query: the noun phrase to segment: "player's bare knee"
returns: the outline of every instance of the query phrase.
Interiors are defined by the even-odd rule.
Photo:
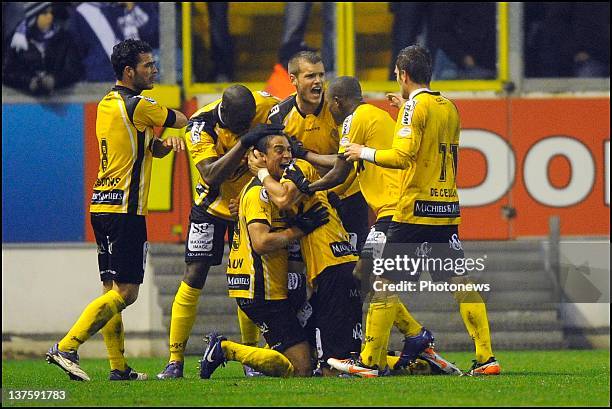
[[[294,377],[305,377],[312,376],[312,369],[310,357],[310,348],[308,342],[302,342],[287,349],[284,354],[294,367]]]
[[[187,262],[185,270],[183,280],[186,284],[193,288],[203,289],[210,267],[210,265],[206,263],[196,262]]]
[[[122,283],[115,283],[113,289],[118,292],[125,302],[126,306],[133,304],[138,298],[140,284]]]

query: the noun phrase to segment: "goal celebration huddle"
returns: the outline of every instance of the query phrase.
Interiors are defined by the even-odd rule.
[[[151,47],[141,40],[126,40],[114,46],[111,61],[118,82],[98,104],[96,129],[101,160],[90,206],[91,220],[97,243],[102,295],[89,303],[67,334],[47,351],[46,358],[76,380],[91,380],[79,363],[78,348],[97,332],[102,332],[110,363],[110,380],[145,380],[150,376],[131,368],[125,359],[122,311],[136,301],[143,279],[148,247],[145,219],[153,158],[187,150],[199,174],[185,242],[184,274],[173,300],[168,343],[168,363],[160,363],[159,380],[182,378],[185,372],[184,353],[191,334],[195,321],[208,319],[198,315],[198,305],[211,267],[221,265],[226,244],[230,248],[226,271],[228,296],[235,299],[241,339],[231,341],[218,332],[210,333],[200,361],[199,376],[203,379],[213,378],[227,361],[241,362],[246,376],[360,376],[365,378],[426,373],[448,375],[499,375],[502,371],[492,349],[486,305],[479,293],[471,288],[469,275],[445,270],[429,270],[433,282],[449,283],[459,313],[474,344],[473,367],[460,369],[435,349],[435,328],[426,328],[393,291],[382,290],[390,283],[419,279],[419,273],[409,278],[396,271],[373,275],[373,260],[394,256],[398,248],[410,255],[426,242],[434,247],[432,257],[464,259],[458,225],[462,222],[456,180],[459,163],[460,116],[453,102],[429,87],[433,64],[428,50],[418,44],[402,49],[397,56],[394,69],[400,93],[388,95],[389,102],[400,110],[396,122],[387,112],[364,101],[358,78],[342,76],[326,82],[324,64],[317,53],[302,50],[289,60],[287,70],[296,93],[281,101],[268,93],[233,84],[225,89],[221,98],[197,110],[190,118],[141,95],[142,90],[152,89],[157,73]],[[184,137],[156,138],[153,127],[185,128]],[[397,329],[405,338],[400,353],[389,353],[390,334]]]

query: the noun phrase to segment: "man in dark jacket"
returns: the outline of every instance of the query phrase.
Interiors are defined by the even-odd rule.
[[[54,21],[53,8],[51,2],[34,2],[27,5],[25,11],[25,18],[17,27],[5,52],[3,63],[3,83],[34,95],[48,95],[56,89],[67,87],[80,80],[82,73],[82,67],[72,37]]]

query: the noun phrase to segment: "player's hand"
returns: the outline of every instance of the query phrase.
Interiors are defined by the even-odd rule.
[[[267,169],[264,158],[264,155],[257,150],[253,148],[248,154],[248,166],[250,171],[253,175],[257,176],[259,170],[263,169]]]
[[[180,137],[171,136],[163,140],[162,144],[164,148],[173,150],[176,152],[184,151],[185,149],[185,144],[184,139]]]
[[[299,191],[305,194],[310,195],[315,194],[309,190],[310,183],[304,175],[300,169],[294,166],[290,166],[285,169],[283,176],[284,178],[292,181],[297,187]]]
[[[345,159],[350,162],[358,161],[360,159],[361,151],[362,151],[363,145],[356,144],[352,143],[349,143],[349,144],[345,146],[345,150],[344,155]]]
[[[339,195],[332,191],[328,191],[327,193],[327,197],[328,201],[333,208],[334,208],[340,213],[341,210],[343,206],[342,200]]]
[[[240,137],[240,139],[242,146],[247,148],[253,146],[262,138],[269,135],[274,135],[281,134],[283,129],[284,129],[284,125],[280,124],[259,124],[245,134]]]
[[[306,155],[308,151],[303,147],[303,143],[294,136],[290,136],[289,140],[291,147],[291,149],[292,157],[301,159],[305,159]]]
[[[327,209],[319,202],[318,202],[304,213],[300,212],[289,222],[294,226],[298,227],[306,236],[319,227],[324,225],[329,222],[328,213]]]
[[[230,213],[231,217],[235,220],[238,220],[239,208],[239,201],[233,198],[229,200],[229,206],[228,206]]]
[[[405,101],[399,93],[390,93],[386,94],[386,97],[392,107],[399,108],[404,105]]]

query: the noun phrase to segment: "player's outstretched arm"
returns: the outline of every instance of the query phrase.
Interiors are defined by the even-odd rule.
[[[177,110],[172,109],[168,109],[173,111],[175,115],[175,122],[172,124],[168,125],[168,127],[178,129],[182,128],[186,126],[187,126],[188,120],[186,116],[181,112]]]
[[[353,167],[351,163],[350,163],[342,157],[335,155],[335,158],[333,167],[325,176],[309,185],[309,191],[314,192],[316,191],[327,190],[342,184],[348,177]]]
[[[334,165],[336,155],[321,155],[314,152],[308,150],[303,147],[303,143],[293,136],[290,136],[289,140],[293,157],[305,160],[316,166],[323,168],[327,170],[331,169]]]

